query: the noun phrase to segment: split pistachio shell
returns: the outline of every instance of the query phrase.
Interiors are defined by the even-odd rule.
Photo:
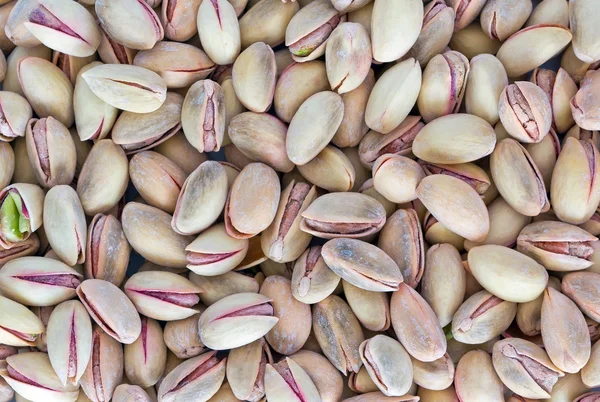
[[[516,319],[516,323],[519,329],[524,334],[528,336],[536,336],[541,334],[541,309],[544,295],[542,294],[532,301],[518,304]],[[560,280],[554,277],[549,277],[548,286],[560,291],[561,285]]]
[[[241,47],[240,29],[236,13],[232,5],[226,0],[216,0],[218,1],[202,2],[197,13],[197,28],[202,46],[204,50],[212,61],[219,65],[223,65],[232,64],[239,55]]]
[[[421,71],[419,63],[415,59],[411,58],[395,65],[389,69],[377,80],[369,97],[365,113],[365,121],[368,127],[375,131],[386,134],[398,127],[407,116],[416,103],[421,86]],[[417,3],[417,7],[422,6]]]
[[[141,334],[135,342],[124,346],[124,367],[127,378],[133,384],[146,388],[155,385],[161,376],[165,368],[167,356],[167,349],[164,341],[162,328],[158,322],[152,319],[142,316],[141,320],[142,324]]]
[[[320,153],[331,140],[334,136],[342,121],[344,110],[344,105],[341,97],[336,93],[329,91],[322,91],[311,96],[305,101],[304,101],[292,119],[289,126],[286,139],[286,148],[288,157],[295,165],[303,165],[307,163]]]
[[[237,272],[229,272],[225,274],[216,276],[201,276],[191,272],[189,276],[190,280],[202,289],[200,296],[200,300],[204,305],[209,306],[213,304],[224,297],[239,293],[258,293],[259,289],[259,283],[253,278]]]
[[[600,43],[598,40],[599,33],[595,18],[598,16],[598,10],[593,1],[586,0],[569,3],[569,12],[570,28],[573,34],[573,47],[576,55],[580,60],[589,63],[597,62],[600,58]]]
[[[277,402],[296,401],[316,402],[321,400],[318,390],[306,372],[294,361],[288,357],[276,364],[267,364],[265,368],[265,376],[264,380],[265,394],[269,401]]]
[[[318,303],[333,293],[340,281],[340,277],[331,270],[326,264],[321,255],[321,246],[314,246],[307,249],[296,261],[293,268],[293,272],[291,280],[292,293],[295,298],[303,303],[310,304]]]
[[[38,6],[38,1],[28,0],[27,1],[23,1],[13,7],[5,23],[5,33],[8,39],[14,44],[21,47],[31,47],[40,45],[42,43],[23,25],[29,20],[29,13]]]
[[[454,30],[454,24],[455,14],[451,5],[449,6],[442,0],[434,0],[425,5],[423,17],[423,24],[421,31],[417,40],[413,46],[408,52],[406,57],[414,57],[420,64],[424,66],[436,55],[444,51],[445,47],[449,44]]]
[[[249,8],[239,20],[241,43],[242,48],[246,48],[256,42],[264,42],[271,47],[275,47],[281,44],[285,41],[285,36],[286,28],[290,21],[300,8],[298,2],[283,2],[279,0],[266,0],[264,1],[259,1],[253,6]]]
[[[454,30],[458,31],[463,29],[476,19],[480,13],[486,3],[486,0],[453,0],[451,3],[453,6],[455,13],[455,19]]]
[[[522,142],[533,143],[537,143],[541,141],[549,131],[552,123],[552,109],[548,98],[542,88],[529,82],[519,81],[506,87],[501,94],[498,107],[500,118],[504,127],[511,136]]]
[[[387,199],[392,202],[401,203],[412,201],[417,198],[417,187],[425,175],[422,168],[416,161],[400,155],[386,154],[379,157],[373,165],[373,183],[376,190]]]
[[[140,336],[141,324],[139,316],[133,304],[121,290],[111,283],[97,279],[88,279],[81,284],[77,289],[77,294],[90,315],[99,326],[109,335],[121,343],[128,344],[133,343]]]
[[[237,97],[244,106],[250,110],[259,113],[266,112],[270,107],[272,103],[275,90],[276,80],[276,68],[275,57],[272,48],[263,42],[256,42],[243,51],[236,59],[233,65],[233,86]]]
[[[569,130],[575,123],[570,103],[572,98],[576,95],[578,89],[577,85],[569,75],[563,68],[559,68],[558,72],[542,69],[535,69],[530,80],[542,88],[549,98],[552,109],[553,122],[553,126],[559,133],[563,133]]]
[[[456,368],[454,385],[456,389],[458,400],[472,401],[485,400],[491,402],[500,402],[504,400],[503,389],[503,384],[493,368],[491,356],[485,351],[481,350],[472,350],[465,354],[460,360]]]
[[[451,387],[454,380],[455,366],[447,352],[445,355],[440,358],[432,362],[422,362],[415,359],[411,359],[412,362],[414,382],[421,387],[427,386],[429,389],[436,390],[443,390]]]
[[[325,58],[326,56],[327,75],[332,89],[340,94],[349,92],[355,89],[363,82],[370,70],[372,57],[371,48],[371,43],[368,32],[361,24],[355,23],[341,23],[332,32],[327,42]]]
[[[32,118],[32,109],[28,101],[22,96],[16,93],[5,91],[0,91],[0,116],[7,123],[0,125],[0,140],[8,142],[17,137],[24,137],[27,126],[27,122]]]
[[[298,166],[299,173],[311,183],[328,191],[336,192],[337,191],[349,191],[353,188],[355,181],[355,170],[347,156],[340,150],[334,146],[328,145],[314,158],[306,164]]]
[[[480,20],[482,29],[493,39],[497,39],[503,41],[520,29],[528,18],[533,8],[531,0],[513,0],[503,1],[493,0],[487,2],[481,11]]]
[[[38,186],[34,184],[24,183],[15,183],[6,187],[0,191],[0,199],[1,203],[0,212],[0,246],[6,249],[10,249],[16,246],[22,241],[26,240],[37,230],[42,226],[42,220],[44,204],[44,191]]]
[[[232,393],[243,400],[256,401],[263,397],[265,392],[264,385],[265,367],[268,363],[272,364],[273,361],[269,347],[263,338],[261,338],[247,345],[230,350],[226,370],[227,379],[231,387]]]
[[[4,81],[3,79],[3,90],[13,92],[25,97],[25,95],[18,78],[18,66],[21,60],[27,57],[38,57],[51,62],[52,55],[52,51],[48,48],[38,43],[38,44],[33,47],[24,47],[18,46],[11,52],[7,58],[7,68]],[[28,4],[26,3],[34,4],[34,2],[23,2],[19,4]]]
[[[123,350],[122,345],[107,334],[99,327],[95,327],[92,336],[92,352],[88,366],[80,381],[82,390],[89,399],[93,402],[99,402],[108,400],[113,394],[116,387],[121,383],[123,376]]]
[[[309,376],[317,388],[323,402],[337,402],[341,397],[343,389],[343,383],[341,374],[335,368],[323,355],[304,349],[290,356]]]
[[[586,315],[596,321],[600,321],[600,312],[597,307],[596,307],[599,295],[597,289],[600,277],[598,274],[591,272],[576,272],[568,274],[564,277],[561,286],[562,292],[573,300]]]
[[[472,58],[470,62],[470,70],[467,83],[465,97],[466,112],[475,115],[484,119],[490,124],[494,124],[499,120],[498,105],[498,100],[503,90],[508,84],[508,80],[506,72],[503,65],[495,56],[488,54],[481,54]]]
[[[38,336],[45,331],[44,325],[38,317],[26,307],[4,296],[0,296],[0,305],[4,314],[0,318],[0,343],[6,345],[20,347],[35,346],[35,342]]]
[[[163,0],[161,6],[161,20],[164,30],[165,37],[174,41],[187,41],[197,33],[197,19],[198,9],[203,0],[193,0],[186,2],[175,0]]]
[[[219,151],[224,137],[225,123],[225,100],[224,93],[220,85],[213,81],[208,79],[198,81],[191,86],[185,97],[181,112],[181,124],[187,140],[200,152],[206,152]]]
[[[191,237],[181,235],[173,231],[171,224],[172,216],[156,208],[135,202],[130,202],[124,207],[122,215],[122,223],[124,233],[132,247],[146,259],[157,264],[169,267],[185,267],[187,262],[186,259],[185,247],[192,241]]]
[[[492,294],[504,300],[521,303],[533,300],[542,293],[548,282],[548,274],[544,267],[529,257],[507,247],[496,245],[483,245],[471,249],[468,254],[468,263],[472,274],[482,286]]]
[[[372,16],[371,36],[373,49],[373,58],[379,62],[391,62],[397,60],[407,53],[417,40],[419,36],[423,23],[424,7],[422,3],[408,0],[397,2],[387,0],[375,2],[373,9]]]

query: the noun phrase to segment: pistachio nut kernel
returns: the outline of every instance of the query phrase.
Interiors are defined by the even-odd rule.
[[[33,232],[37,230],[42,224],[42,216],[44,193],[42,189],[36,185],[24,183],[18,183],[9,186],[0,191],[0,246],[6,249],[10,249],[19,243],[29,238]]]
[[[269,401],[278,402],[290,401],[307,402],[314,402],[321,401],[321,397],[315,385],[304,369],[293,360],[287,357],[276,364],[267,364],[265,368],[264,382],[265,394]]]

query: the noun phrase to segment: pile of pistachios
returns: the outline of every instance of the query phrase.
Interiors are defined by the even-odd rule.
[[[600,31],[600,0],[73,0],[0,0],[0,402],[532,402],[600,402]]]

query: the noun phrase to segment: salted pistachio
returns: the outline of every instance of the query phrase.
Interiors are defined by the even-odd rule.
[[[598,293],[597,288],[600,278],[598,274],[591,272],[575,272],[569,274],[564,277],[561,286],[562,292],[573,300],[585,314],[595,321],[600,321],[600,313],[596,306],[597,300],[600,295]]]
[[[552,122],[552,109],[548,97],[542,88],[532,83],[523,81],[518,81],[505,87],[501,94],[498,107],[500,118],[504,127],[509,134],[516,139],[522,142],[529,143],[537,143],[541,141],[550,130]]]
[[[389,133],[397,127],[404,121],[415,104],[417,100],[421,86],[421,71],[419,63],[415,59],[411,58],[398,63],[386,71],[377,81],[370,94],[365,113],[365,121],[368,127],[375,131],[385,134]]]
[[[115,388],[112,398],[113,402],[152,402],[151,398],[148,394],[142,387],[136,385],[122,384]]]
[[[298,2],[283,2],[279,0],[266,0],[256,2],[256,4],[248,8],[244,14],[239,20],[239,27],[241,39],[241,47],[246,48],[252,44],[258,42],[263,42],[272,47],[276,47],[285,41],[286,28],[290,21],[300,8]]]
[[[159,18],[154,11],[145,1],[133,0],[118,1],[114,0],[97,0],[95,3],[95,12],[102,28],[110,38],[124,46],[134,49],[151,49],[155,44],[163,39],[164,35],[164,31]],[[135,27],[134,31],[126,28],[132,26]]]
[[[188,141],[200,152],[208,152],[217,151],[220,149],[223,139],[225,127],[225,102],[224,93],[220,85],[213,81],[207,79],[198,81],[190,87],[183,102],[181,114],[181,122],[183,130]]]
[[[298,258],[294,264],[291,282],[292,295],[298,300],[304,303],[309,304],[317,303],[323,300],[331,294],[339,284],[340,277],[328,268],[321,254],[321,246],[314,246],[309,248]]]
[[[135,342],[124,346],[124,369],[128,380],[133,384],[145,388],[155,385],[161,376],[165,367],[167,356],[167,348],[163,339],[163,331],[159,323],[153,319],[141,316],[141,334]]]
[[[48,346],[48,355],[53,368],[63,385],[72,384],[77,384],[84,373],[89,362],[92,351],[92,325],[88,314],[81,302],[74,300],[62,302],[52,311],[47,327],[46,335]]]
[[[333,31],[327,41],[325,56],[326,60],[327,74],[330,85],[333,90],[341,94],[349,92],[357,88],[364,80],[369,73],[372,59],[371,42],[367,30],[359,23],[344,22],[338,25]]]
[[[6,367],[0,368],[0,375],[12,389],[22,397],[28,400],[34,400],[75,402],[80,391],[77,385],[71,384],[63,385],[57,375],[54,371],[47,354],[38,352],[28,352],[9,356],[6,361]]]
[[[470,69],[467,82],[465,96],[465,104],[467,113],[475,115],[484,119],[490,124],[495,124],[499,120],[498,107],[498,100],[503,90],[508,84],[508,80],[506,72],[501,62],[494,56],[490,54],[481,54],[472,58],[470,62]]]
[[[492,0],[487,2],[481,11],[480,20],[482,29],[487,33],[490,38],[503,41],[516,32],[522,27],[530,15],[533,8],[531,0],[514,0],[504,1]]]
[[[312,380],[304,370],[294,361],[287,357],[276,364],[267,364],[265,368],[264,381],[265,394],[269,401],[277,402],[290,401],[298,401],[315,402],[321,400],[319,392]]]
[[[421,282],[421,294],[435,313],[442,327],[444,327],[452,322],[452,318],[461,305],[465,296],[466,286],[466,273],[463,267],[460,255],[454,246],[450,244],[437,244],[428,249],[425,261],[424,273]]]
[[[495,296],[507,301],[522,303],[533,300],[542,293],[548,282],[548,274],[544,267],[531,258],[507,247],[496,245],[484,245],[471,248],[468,254],[468,262],[471,273],[484,288]]]
[[[485,400],[491,402],[499,402],[504,400],[503,389],[503,384],[493,368],[491,356],[486,352],[482,350],[474,350],[467,353],[461,358],[456,367],[455,376],[456,380],[454,384],[458,400],[474,400],[472,401]]]
[[[412,358],[412,365],[414,381],[420,387],[426,387],[432,390],[444,390],[452,385],[454,378],[455,366],[447,352],[440,358],[431,362],[422,362],[416,359]]]
[[[44,323],[32,312],[24,306],[4,296],[0,296],[0,307],[2,307],[3,314],[0,318],[0,344],[11,346],[20,347],[35,346],[36,339],[45,331]]]
[[[204,306],[198,305],[200,312],[184,319],[169,321],[165,324],[163,337],[167,348],[179,358],[185,359],[199,355],[206,352],[207,348],[203,344],[200,339],[198,333],[198,324],[199,314],[206,309]]]
[[[263,42],[256,42],[243,51],[236,59],[233,65],[232,76],[233,86],[238,99],[245,107],[254,112],[260,113],[268,111],[273,101],[276,82],[276,66],[274,54],[272,48]]]
[[[584,269],[589,267],[593,264],[589,260],[594,251],[590,244],[598,239],[584,230],[576,226],[556,221],[541,221],[528,224],[521,232],[517,240],[517,249],[523,253],[533,258],[549,270],[558,271],[571,271]]]
[[[504,332],[511,324],[517,312],[517,303],[505,301],[495,296],[484,290],[482,290],[468,298],[458,309],[454,315],[452,321],[452,334],[455,339],[460,342],[470,344],[481,344],[493,339]]]
[[[553,209],[557,217],[562,221],[574,224],[580,224],[585,222],[593,215],[596,208],[596,204],[600,199],[600,185],[597,180],[600,169],[600,159],[597,149],[591,139],[579,141],[573,138],[567,138],[554,168],[550,192]]]
[[[423,24],[419,35],[416,41],[405,57],[414,57],[421,65],[425,66],[436,55],[443,52],[450,41],[454,28],[455,13],[451,5],[447,5],[443,0],[435,0],[424,6],[423,19]]]
[[[72,268],[59,261],[41,257],[21,257],[8,262],[0,272],[0,291],[6,296],[20,303],[30,306],[50,306],[58,304],[75,296],[75,290],[83,280],[83,276]]]
[[[0,125],[0,140],[8,142],[17,137],[21,137],[25,136],[28,121],[32,118],[32,109],[28,101],[22,96],[16,93],[5,91],[0,91],[0,117],[4,123]]]
[[[102,26],[100,26],[100,30],[102,38],[98,50],[98,54],[102,62],[108,64],[133,64],[133,60],[137,50],[126,46],[116,41],[109,36]]]
[[[16,45],[20,47],[30,47],[37,46],[41,44],[40,40],[35,37],[24,25],[28,20],[31,11],[38,6],[38,1],[27,0],[26,1],[22,1],[17,5],[11,11],[5,23],[6,24],[4,30],[8,39]]]
[[[565,373],[565,376],[560,378],[553,388],[550,401],[555,402],[553,401],[561,402],[572,401],[580,395],[589,391],[588,387],[582,382],[580,373],[574,374]]]
[[[157,110],[166,101],[166,83],[159,75],[152,71],[142,67],[130,65],[119,65],[105,64],[94,67],[81,75],[93,93],[105,102],[119,109],[136,113],[149,113]]]
[[[288,157],[295,165],[303,165],[307,163],[320,153],[334,136],[340,125],[343,118],[344,106],[342,99],[338,94],[330,91],[325,91],[314,94],[305,100],[294,115],[289,125],[286,140],[286,148]]]
[[[470,70],[469,60],[465,56],[458,52],[454,51],[449,51],[433,57],[424,69],[421,88],[417,101],[418,108],[423,120],[427,123],[439,117],[458,112],[467,86],[467,81]]]
[[[531,81],[541,87],[548,96],[552,110],[553,127],[560,133],[564,133],[575,124],[571,110],[570,101],[576,95],[578,88],[573,80],[563,68],[559,68],[558,72],[536,68],[532,74]]]
[[[311,234],[300,230],[300,224],[302,220],[302,214],[316,198],[316,191],[315,187],[301,182],[296,182],[293,180],[281,194],[278,210],[273,221],[269,227],[262,232],[261,239],[261,246],[264,254],[274,261],[281,262],[288,262],[296,260],[304,251],[308,246],[312,238]]]
[[[580,88],[575,95],[570,101],[570,106],[574,120],[581,128],[589,130],[597,130],[600,128],[600,124],[597,116],[598,110],[598,106],[595,101],[591,98],[591,94],[596,93],[600,79],[599,71],[593,70],[587,72],[580,84]]]
[[[264,397],[265,389],[264,385],[265,369],[267,364],[273,364],[270,348],[263,338],[261,338],[249,344],[233,349],[229,353],[226,370],[226,375],[233,394],[242,400],[253,401],[255,402],[260,400]]]
[[[313,310],[313,330],[317,340],[324,354],[335,367],[345,375],[348,372],[358,372],[362,364],[360,358],[358,349],[364,338],[363,332],[359,322],[346,302],[337,296],[332,295],[314,305]]]
[[[110,400],[116,387],[121,383],[123,376],[123,349],[121,344],[116,340],[112,338],[105,332],[101,328],[96,326],[93,330],[92,337],[92,351],[89,363],[83,375],[80,380],[82,390],[92,402],[102,402]]]
[[[521,29],[505,40],[497,53],[498,59],[503,63],[509,77],[518,77],[539,66],[559,53],[571,42],[572,35],[568,28],[562,25],[546,24],[540,24]],[[539,51],[534,52],[530,51],[533,44]]]
[[[423,19],[424,15],[424,6],[419,2],[404,2],[398,3],[387,0],[378,2],[373,7],[371,22],[371,35],[373,54],[373,59],[380,63],[387,62],[392,62],[399,59],[407,53],[413,46],[418,38],[424,23]]]
[[[0,191],[0,246],[6,249],[10,249],[16,246],[21,242],[27,240],[42,224],[42,216],[44,197],[44,191],[38,186],[33,184],[23,183],[16,183],[6,187]]]
[[[343,388],[343,382],[342,377],[332,364],[322,355],[305,349],[304,349],[290,356],[290,359],[299,365],[306,372],[313,382],[317,389],[323,402],[336,402],[340,400]]]
[[[557,290],[549,287],[544,291],[544,298],[541,311],[541,333],[545,349],[553,363],[561,370],[567,373],[576,373],[583,368],[589,359],[591,351],[590,335],[583,314],[574,302]]]
[[[35,255],[38,251],[40,247],[40,241],[37,235],[34,232],[28,239],[20,241],[16,246],[9,248],[5,248],[0,245],[0,269],[8,262],[18,258],[28,256]]]
[[[455,14],[454,31],[460,31],[466,27],[477,18],[482,10],[486,3],[486,0],[454,0],[450,3],[453,7]]]
[[[525,148],[515,140],[507,138],[498,143],[490,158],[491,171],[494,182],[502,196],[513,209],[526,216],[536,216],[549,210],[550,205],[547,198],[545,186],[541,174]]]
[[[399,203],[409,202],[417,198],[416,188],[425,176],[425,173],[420,165],[415,161],[405,156],[390,154],[385,154],[376,159],[373,165],[373,182],[375,189],[387,199],[392,202]]]
[[[453,164],[469,162],[477,160],[492,153],[496,144],[496,137],[493,129],[486,121],[479,117],[467,114],[451,114],[437,118],[424,126],[417,134],[412,145],[412,151],[418,158],[431,163]]]
[[[449,46],[452,50],[455,50],[463,54],[468,58],[471,59],[480,54],[486,54],[484,53],[495,55],[503,43],[498,40],[492,39],[483,31],[479,22],[475,21],[456,32],[456,21],[454,26],[455,30],[450,41]]]
[[[576,55],[582,62],[592,63],[600,60],[600,43],[597,39],[599,31],[594,21],[598,13],[596,6],[593,1],[586,0],[569,3],[569,25],[573,35],[573,47]]]
[[[491,181],[487,173],[480,167],[472,163],[467,163],[448,165],[431,163],[420,161],[419,163],[427,175],[438,174],[443,174],[458,178],[464,181],[472,187],[479,194],[483,196],[489,188],[491,184]]]
[[[213,2],[202,2],[198,8],[197,17],[197,28],[202,47],[212,61],[219,65],[225,65],[234,63],[240,52],[241,47],[240,28],[236,13],[232,5],[226,0],[217,0]]]
[[[390,320],[389,301],[388,297],[385,293],[366,290],[355,286],[344,280],[342,283],[345,298],[357,318],[366,329],[373,331],[384,331],[388,329],[390,325]]]
[[[202,289],[202,291],[199,296],[202,303],[208,307],[224,297],[239,293],[258,293],[259,289],[259,285],[255,279],[249,276],[235,272],[229,272],[225,274],[216,276],[201,276],[191,272],[189,278],[191,281]]]
[[[317,155],[309,162],[298,167],[300,174],[311,183],[328,191],[337,192],[349,191],[353,188],[355,180],[355,170],[347,156],[339,149],[333,146],[328,145]]]
[[[302,214],[303,219],[300,226],[301,230],[319,237],[328,239],[341,237],[360,238],[378,232],[385,223],[385,211],[380,203],[373,198],[363,194],[353,193],[330,193],[317,198]]]
[[[70,186],[64,185],[59,185],[53,187],[48,191],[44,200],[44,212],[43,216],[45,233],[52,248],[65,263],[70,266],[83,263],[86,257],[85,249],[85,245],[87,237],[87,230],[84,212],[82,205],[76,192]]]
[[[542,0],[533,10],[525,24],[525,27],[544,23],[547,24],[559,24],[568,27],[569,25],[569,6],[567,0]]]
[[[181,1],[179,0],[163,0],[161,6],[161,21],[164,31],[165,37],[171,40],[181,42],[191,39],[197,32],[197,19],[198,9],[202,0]]]

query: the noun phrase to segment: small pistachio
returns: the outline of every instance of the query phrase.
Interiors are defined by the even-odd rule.
[[[27,240],[42,224],[42,215],[44,199],[44,193],[42,189],[36,185],[25,183],[16,183],[6,187],[0,191],[0,246],[6,249],[12,248],[21,242]]]

